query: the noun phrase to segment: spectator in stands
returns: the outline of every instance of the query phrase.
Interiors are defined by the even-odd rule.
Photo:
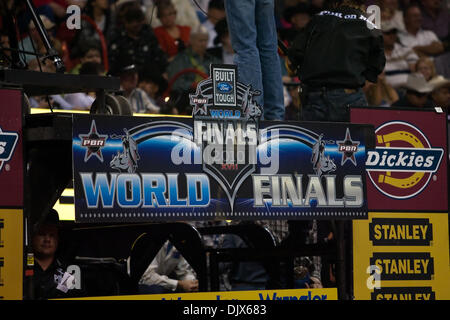
[[[168,72],[169,80],[179,72],[185,69],[195,69],[206,75],[209,75],[210,64],[215,63],[220,63],[220,61],[206,52],[208,40],[208,32],[202,25],[200,27],[191,31],[190,40],[190,44],[187,49],[177,55],[169,65],[167,70]],[[172,91],[186,92],[195,87],[195,84],[205,78],[195,73],[189,73],[182,76],[176,80],[172,87]]]
[[[121,76],[120,77],[121,90],[123,90],[123,94],[129,101],[132,108],[133,113],[160,113],[160,107],[154,104],[149,98],[147,94],[143,90],[138,87],[139,76],[137,67],[134,65],[129,65],[121,68],[117,75]]]
[[[430,30],[434,32],[438,38],[442,41],[449,40],[449,26],[450,16],[448,8],[445,7],[442,0],[421,0],[422,8],[422,13],[423,17],[422,28],[426,30]]]
[[[281,39],[291,43],[297,35],[299,31],[307,25],[311,19],[311,10],[308,4],[301,1],[299,4],[293,7],[288,7],[284,9],[283,15],[285,20],[291,24],[290,28],[280,30],[280,35]]]
[[[224,64],[234,64],[235,53],[232,47],[227,22],[225,18],[216,23],[215,30],[217,35],[214,40],[214,47],[207,49],[208,53],[214,56]]]
[[[156,294],[176,292],[193,292],[198,291],[198,281],[196,278],[196,273],[180,253],[170,241],[166,241],[159,251],[142,276],[139,282],[139,292],[147,294]]]
[[[207,15],[208,17],[206,21],[202,25],[207,29],[209,36],[207,47],[208,48],[214,47],[214,40],[217,35],[215,30],[215,26],[220,20],[224,19],[226,15],[225,13],[224,0],[210,0],[208,7]]]
[[[383,71],[378,77],[377,83],[372,83],[367,81],[364,90],[366,97],[369,106],[378,106],[389,107],[394,103],[399,100],[399,96],[395,89],[387,83],[385,75]]]
[[[299,261],[294,269],[294,288],[321,288],[323,287],[320,279],[314,276],[315,266],[313,262],[310,258],[306,257],[301,257],[303,258],[298,259]]]
[[[407,83],[403,86],[406,90],[405,96],[401,98],[391,106],[398,107],[429,107],[429,104],[427,100],[429,94],[432,90],[431,86],[426,81],[422,74],[415,73],[408,76]]]
[[[201,23],[205,22],[207,19],[207,15],[206,17],[205,12],[207,12],[209,3],[210,0],[196,0],[197,4],[195,7],[196,12],[200,22]]]
[[[153,104],[161,108],[161,113],[172,113],[166,107],[166,103],[164,99],[163,94],[167,88],[168,83],[166,79],[160,74],[149,68],[145,68],[139,75],[139,80],[138,87],[144,91],[145,91],[148,97]]]
[[[124,65],[135,65],[139,68],[146,66],[150,64],[154,66],[162,74],[167,66],[167,59],[165,54],[159,47],[158,41],[149,25],[144,22],[145,16],[139,5],[129,5],[125,10],[122,21],[124,29],[111,40],[109,47],[109,61],[111,71],[116,73],[119,71],[114,69]]]
[[[405,31],[404,19],[402,11],[398,7],[398,0],[378,0],[374,3],[380,7],[381,11],[381,23],[385,25],[386,27],[394,29],[394,28],[400,31]]]
[[[196,12],[196,8],[192,1],[180,0],[171,0],[177,11],[177,16],[174,24],[185,26],[189,26],[193,29],[199,27],[200,23],[198,16]],[[157,14],[154,6],[160,2],[165,0],[150,0],[151,4],[146,4],[146,16],[152,27],[155,28],[161,25],[161,21],[157,18]]]
[[[92,104],[95,100],[95,92],[86,93],[82,92],[76,92],[78,93],[65,94],[64,99],[71,105],[74,110],[84,110],[89,111]],[[97,62],[91,61],[87,61],[82,64],[79,70],[79,75],[96,75],[100,76],[100,75],[104,74],[104,70],[103,65]]]
[[[30,97],[29,99],[31,107],[37,107],[48,108],[50,107],[59,109],[70,110],[72,109],[72,105],[66,101],[62,95],[58,94],[42,97]],[[41,61],[41,59],[34,59],[28,62],[28,69],[32,71],[55,73],[56,71],[55,64],[54,66],[53,62],[47,59]]]
[[[417,61],[415,66],[415,70],[423,75],[426,81],[429,81],[433,78],[437,76],[435,68],[434,63],[431,59],[426,57],[422,57]]]
[[[10,66],[11,58],[11,51],[7,50],[10,48],[9,35],[3,32],[5,31],[0,31],[0,67],[4,66],[5,67]]]
[[[415,64],[418,59],[418,57],[412,48],[403,46],[397,42],[397,29],[391,26],[382,23],[381,27],[383,34],[384,50],[386,59],[386,63],[384,71],[386,75],[386,82],[394,88],[398,88],[406,83],[408,75],[415,70]]]
[[[34,292],[34,298],[40,300],[54,298],[61,298],[71,296],[75,291],[75,278],[66,271],[67,267],[57,256],[58,245],[59,241],[58,229],[59,217],[57,211],[52,209],[47,213],[43,222],[35,227],[32,238],[32,244],[35,261],[34,268],[33,282]]]
[[[155,36],[157,37],[160,47],[168,56],[170,62],[175,56],[175,55],[182,51],[187,47],[189,40],[191,28],[188,26],[177,25],[175,22],[177,14],[177,10],[170,0],[163,1],[160,1],[157,6],[157,16],[160,20],[162,25],[154,29]]]
[[[401,43],[405,46],[413,49],[419,57],[424,56],[436,56],[445,51],[442,43],[433,31],[428,30],[424,30],[421,28],[423,19],[420,9],[417,5],[410,5],[404,12],[405,32],[400,32],[398,36]]]
[[[77,45],[77,51],[80,52],[80,58],[79,63],[69,72],[72,74],[79,74],[80,69],[83,64],[87,62],[92,62],[100,64],[102,63],[102,59],[101,50],[97,42],[92,40],[85,40]]]
[[[33,0],[34,3],[36,7],[46,6],[50,7],[55,16],[55,18],[62,19],[67,15],[66,11],[68,6],[72,5],[76,5],[82,7],[84,7],[85,3],[85,1],[79,0]]]
[[[326,0],[311,0],[311,14],[313,14],[313,15],[320,12],[321,11],[325,8],[325,4]]]
[[[108,0],[88,0],[85,8],[84,13],[87,17],[91,18],[101,32],[102,32],[105,39],[107,41],[111,39],[115,24],[114,14],[111,10],[109,5]],[[81,29],[78,31],[76,40],[74,41],[77,43],[83,42],[87,40],[93,40],[100,41],[100,37],[94,26],[90,23],[83,19],[81,22]]]
[[[437,76],[427,83],[433,88],[433,90],[430,95],[431,103],[432,107],[440,107],[449,111],[450,103],[450,80],[445,78],[441,76]]]
[[[38,31],[37,30],[33,21],[29,22],[29,30],[30,36],[23,39],[19,44],[19,48],[25,51],[30,52],[35,52],[38,54],[42,55],[47,53],[46,49]],[[62,56],[62,46],[60,41],[55,38],[54,34],[56,25],[45,15],[40,15],[40,18],[47,33],[49,37],[49,40],[55,50]],[[27,63],[31,60],[36,59],[36,55],[25,54],[23,58]]]

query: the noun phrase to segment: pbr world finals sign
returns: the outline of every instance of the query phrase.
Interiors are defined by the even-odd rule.
[[[232,219],[367,219],[367,206],[365,184],[365,163],[367,150],[373,142],[373,126],[343,123],[260,121],[264,109],[257,104],[255,98],[260,92],[238,81],[236,67],[228,65],[211,65],[211,77],[199,83],[195,93],[190,94],[190,103],[193,109],[192,119],[168,117],[135,117],[91,115],[73,115],[73,152],[76,222],[121,222]]]

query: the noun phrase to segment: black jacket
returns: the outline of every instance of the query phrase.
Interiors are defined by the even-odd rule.
[[[364,86],[366,80],[376,82],[378,75],[383,71],[385,64],[385,59],[382,32],[378,29],[369,28],[362,12],[349,7],[342,7],[331,11],[323,11],[314,16],[310,23],[298,35],[289,51],[289,57],[293,65],[298,67],[298,76],[305,85],[312,87],[323,87],[356,88]]]
[[[146,67],[152,66],[157,72],[161,73],[165,72],[168,65],[166,54],[161,49],[151,27],[145,24],[140,31],[138,39],[134,39],[128,36],[125,30],[119,31],[112,39],[109,44],[108,52],[109,56],[110,70],[111,74],[119,74],[121,69],[127,66],[134,64],[140,69]]]

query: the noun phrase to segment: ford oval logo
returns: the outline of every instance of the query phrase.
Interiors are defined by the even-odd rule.
[[[224,82],[219,82],[217,85],[217,89],[222,93],[229,93],[232,91],[232,87],[233,88],[231,84]]]

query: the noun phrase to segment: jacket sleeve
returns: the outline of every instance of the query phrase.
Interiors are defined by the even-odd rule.
[[[185,280],[195,280],[196,278],[196,273],[185,259],[185,258],[181,256],[180,260],[175,269],[175,275],[176,273],[178,279]]]
[[[301,30],[295,38],[291,46],[288,51],[288,57],[292,65],[295,69],[299,68],[302,64],[305,56],[308,42],[311,32],[312,26],[311,28],[313,22],[310,22],[306,27]]]
[[[178,284],[178,281],[174,279],[169,278],[168,276],[164,275],[158,273],[159,265],[161,263],[164,261],[165,251],[168,248],[164,245],[150,264],[142,276],[139,282],[140,284],[153,285],[158,285],[175,292]]]
[[[386,61],[384,50],[383,38],[379,30],[375,30],[376,33],[372,39],[371,46],[369,53],[369,57],[366,70],[364,75],[368,81],[375,83],[377,82],[377,77],[384,69]]]

